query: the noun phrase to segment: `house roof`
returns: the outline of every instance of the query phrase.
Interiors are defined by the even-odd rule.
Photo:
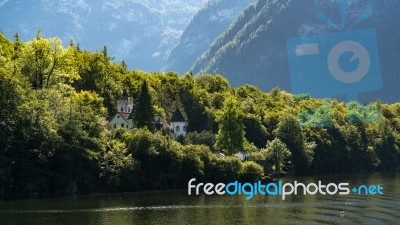
[[[129,114],[127,119],[134,119],[134,113],[132,109],[132,112]]]
[[[171,122],[186,122],[182,114],[179,110],[178,108],[174,113],[171,119]]]
[[[124,113],[120,112],[119,114],[126,120],[128,120],[131,114],[132,113]]]
[[[115,117],[119,115],[120,116],[121,116],[127,123],[130,115],[130,113],[125,113],[119,112],[117,113],[116,113],[112,119],[116,118]]]

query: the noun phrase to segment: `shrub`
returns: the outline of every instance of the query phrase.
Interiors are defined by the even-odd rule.
[[[185,142],[186,144],[197,145],[203,145],[207,146],[212,150],[215,143],[215,135],[210,131],[203,131],[199,133],[195,131],[196,132],[191,132],[186,135],[185,138]]]
[[[240,172],[240,180],[243,182],[252,182],[261,179],[264,175],[263,168],[258,164],[254,162],[248,161],[243,163],[243,166]]]
[[[243,164],[238,158],[234,157],[228,157],[218,158],[215,154],[208,158],[210,159],[205,161],[205,171],[206,179],[207,179],[212,182],[231,182],[235,180],[238,180],[240,176],[240,172],[242,168],[242,164]]]

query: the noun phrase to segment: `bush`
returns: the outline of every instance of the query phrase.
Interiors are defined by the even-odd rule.
[[[226,183],[234,181],[239,179],[240,175],[240,172],[242,168],[242,163],[238,158],[234,157],[227,157],[219,158],[215,155],[212,155],[209,159],[209,161],[206,161],[205,166],[205,173],[206,177],[209,181],[218,183],[220,182],[224,182]]]
[[[253,182],[257,180],[260,180],[264,175],[263,168],[258,164],[254,162],[248,161],[243,163],[243,166],[240,172],[240,180],[243,182]]]
[[[138,130],[133,130],[133,133],[129,140],[128,147],[129,152],[132,153],[135,158],[139,160],[147,160],[150,154],[150,148],[153,142],[154,137],[152,133],[147,129],[136,129]]]
[[[106,150],[102,153],[99,162],[101,168],[101,172],[100,177],[104,178],[105,182],[108,186],[117,188],[121,187],[121,180],[123,180],[125,175],[133,170],[134,162],[131,154],[127,154],[127,149],[125,143],[120,142],[116,140],[112,140],[107,143]]]
[[[179,170],[179,179],[181,184],[185,186],[186,186],[188,181],[193,178],[195,178],[199,180],[203,180],[204,176],[204,169],[205,165],[204,158],[207,157],[210,151],[207,147],[203,146],[199,146],[191,145],[189,146],[182,146],[182,152],[183,154]]]
[[[207,146],[212,150],[215,143],[215,135],[210,131],[203,131],[199,133],[195,131],[195,132],[186,133],[188,134],[185,137],[185,144],[198,145],[203,145]]]
[[[247,159],[250,161],[265,160],[266,158],[265,151],[258,151],[256,152],[250,152]]]

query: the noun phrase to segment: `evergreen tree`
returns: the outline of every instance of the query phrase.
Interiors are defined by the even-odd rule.
[[[293,161],[296,169],[296,173],[300,174],[304,174],[307,170],[309,166],[309,162],[308,157],[305,150],[303,137],[302,130],[300,123],[294,116],[290,115],[284,115],[279,119],[280,121],[277,128],[274,132],[277,138],[279,138],[282,142],[286,144],[287,148],[291,151]]]
[[[136,101],[136,110],[135,110],[133,118],[136,126],[139,128],[147,127],[150,130],[154,130],[154,122],[153,124],[154,116],[154,109],[152,103],[152,98],[149,92],[149,88],[147,82],[143,80],[138,97]]]
[[[232,155],[244,149],[244,138],[245,134],[243,122],[243,113],[237,105],[237,102],[234,98],[230,97],[225,100],[223,109],[222,113],[218,114],[216,120],[219,125],[219,129],[216,138],[216,142],[215,147],[223,152],[228,155]]]
[[[229,182],[233,180],[252,181],[261,177],[264,171],[255,163],[243,163],[235,157],[218,157],[210,151],[213,147],[229,155],[242,151],[250,152],[253,159],[266,159],[273,162],[276,172],[281,171],[286,157],[290,157],[298,173],[339,173],[397,169],[400,165],[400,103],[386,104],[379,101],[374,105],[367,106],[354,102],[347,105],[337,101],[326,102],[306,96],[298,96],[276,89],[267,94],[249,85],[237,88],[232,87],[224,77],[208,75],[179,77],[177,73],[148,73],[140,71],[128,71],[126,63],[116,64],[108,54],[106,46],[102,52],[87,52],[71,45],[65,49],[58,38],[44,38],[39,35],[31,41],[22,42],[17,34],[13,43],[0,33],[0,198],[9,196],[22,197],[35,193],[44,196],[50,194],[84,193],[104,191],[129,191],[158,188],[177,188],[186,186],[188,178],[197,177],[203,181],[220,182]],[[107,128],[106,114],[114,116],[116,101],[125,87],[135,97],[136,111],[132,115],[137,127],[144,127],[130,131],[121,129],[110,132]],[[189,125],[184,145],[172,140],[167,127],[155,134],[147,129],[154,130],[153,117],[155,113],[166,119],[176,108],[176,102],[181,103],[178,108],[186,114]],[[268,140],[272,140],[262,152],[251,152],[251,143],[263,148]],[[150,94],[150,87],[156,88],[157,92]],[[367,120],[373,123],[360,123]]]

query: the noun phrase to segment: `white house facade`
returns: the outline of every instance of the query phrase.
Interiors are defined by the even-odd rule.
[[[113,116],[109,123],[109,127],[112,129],[116,129],[121,128],[129,130],[133,128],[133,121],[130,117],[130,116],[133,111],[134,104],[132,98],[129,98],[126,91],[124,91],[122,96],[120,100],[117,101],[116,110],[117,108],[117,113]]]
[[[121,99],[117,101],[117,112],[112,118],[109,123],[109,129],[113,130],[121,128],[128,130],[134,129],[133,117],[134,105],[132,98],[128,97],[128,96],[125,90]],[[154,118],[154,124],[156,129],[159,130],[164,127],[169,127],[172,131],[172,137],[176,140],[181,136],[185,136],[187,132],[187,123],[183,116],[181,112],[177,109],[171,118],[170,126],[159,116],[157,114]]]
[[[129,130],[133,128],[133,120],[131,119],[129,119],[130,114],[126,113],[123,113],[119,112],[111,119],[110,124],[111,128],[114,129],[123,128]]]
[[[181,112],[177,109],[173,115],[171,119],[170,124],[171,129],[173,132],[174,139],[178,139],[181,136],[185,136],[187,132],[186,130],[187,126],[187,124]]]
[[[245,153],[241,152],[237,152],[237,153],[232,156],[234,156],[238,158],[242,161],[246,161],[248,159],[248,155]]]

